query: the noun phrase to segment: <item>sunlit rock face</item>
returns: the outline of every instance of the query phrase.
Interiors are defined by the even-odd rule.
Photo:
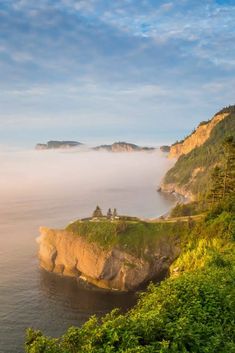
[[[181,142],[175,144],[171,146],[169,156],[171,158],[177,158],[181,156],[182,154],[186,154],[193,150],[196,147],[198,147],[202,145],[210,136],[211,132],[216,125],[227,116],[230,114],[228,113],[224,113],[222,114],[218,114],[213,117],[209,122],[202,124],[201,123],[198,127],[191,135]]]
[[[168,269],[170,265],[179,253],[179,247],[167,242],[167,240],[160,242],[157,252],[151,256],[151,260],[141,259],[114,248],[110,250],[105,250],[101,248],[96,244],[87,242],[83,237],[74,234],[65,230],[55,230],[41,227],[40,230],[40,237],[38,237],[40,266],[48,271],[68,276],[79,277],[98,287],[123,291],[128,291],[136,289],[150,280],[159,276]]]

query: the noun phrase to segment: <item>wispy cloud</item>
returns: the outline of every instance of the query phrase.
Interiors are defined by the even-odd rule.
[[[15,125],[37,127],[44,124],[53,130],[62,126],[86,126],[88,135],[93,127],[99,128],[105,132],[106,126],[110,127],[109,133],[115,134],[118,128],[135,126],[139,133],[148,128],[149,134],[154,129],[158,129],[160,123],[162,129],[172,126],[190,126],[207,117],[214,112],[214,106],[219,107],[231,103],[234,95],[230,87],[234,87],[235,65],[235,23],[235,5],[233,1],[217,1],[213,0],[202,2],[191,0],[161,1],[147,0],[100,1],[96,0],[9,0],[0,2],[0,66],[1,76],[0,87],[1,93],[0,98],[1,110],[0,119],[2,127]]]

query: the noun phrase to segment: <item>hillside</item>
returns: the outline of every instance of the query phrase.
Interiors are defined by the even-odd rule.
[[[82,145],[82,143],[75,141],[62,141],[52,140],[45,143],[38,143],[35,148],[35,149],[39,150],[56,149],[63,149],[77,147],[81,145]]]
[[[187,154],[180,156],[173,168],[168,171],[163,181],[162,190],[171,192],[175,191],[195,199],[199,193],[206,192],[207,187],[209,184],[211,172],[214,166],[220,164],[223,154],[223,150],[222,145],[225,138],[230,135],[235,136],[235,113],[232,106],[229,114],[228,112],[222,114],[227,114],[224,118],[217,123],[211,131],[208,139],[200,146],[195,148]],[[221,117],[221,113],[215,116]]]
[[[151,151],[155,149],[156,148],[150,147],[142,147],[135,144],[124,142],[116,142],[110,145],[101,145],[93,148],[94,150],[99,151],[119,152],[128,152],[145,151]]]
[[[170,276],[159,285],[150,285],[146,293],[142,293],[136,306],[126,314],[121,315],[117,309],[100,320],[94,316],[82,327],[72,327],[60,338],[44,337],[41,331],[29,329],[27,333],[25,346],[27,353],[68,353],[72,352],[81,353],[114,352],[169,353],[206,353],[213,353],[217,352],[226,353],[235,351],[235,284],[234,217],[234,202],[230,202],[210,211],[204,219],[195,223],[190,222],[188,230],[183,238],[181,254],[171,267]],[[176,228],[179,223],[175,223]]]

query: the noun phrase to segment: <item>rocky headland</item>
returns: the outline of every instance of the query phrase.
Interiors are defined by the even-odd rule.
[[[103,220],[90,220],[84,221],[80,220],[62,230],[49,229],[44,227],[40,228],[40,237],[38,237],[40,266],[48,271],[63,275],[80,278],[98,287],[103,288],[122,291],[129,291],[137,289],[152,280],[161,277],[163,273],[167,272],[171,264],[178,255],[180,251],[179,239],[177,232],[171,235],[171,224],[167,225],[163,231],[159,223],[149,225],[140,221],[130,222]],[[130,241],[128,233],[133,233],[136,227],[136,232],[146,231],[142,238],[137,237],[138,247],[141,243],[141,248],[136,251],[134,238]],[[99,239],[99,234],[103,226],[103,230],[102,239]],[[89,236],[94,230],[96,234],[93,239]],[[149,233],[151,227],[151,236]]]
[[[66,149],[81,146],[82,144],[81,142],[75,141],[64,141],[52,140],[45,143],[38,143],[35,147],[35,149],[40,150],[57,149]]]
[[[93,148],[95,151],[99,151],[118,152],[129,152],[148,151],[152,151],[156,149],[153,147],[145,147],[139,146],[135,144],[124,142],[114,142],[113,144],[107,145],[103,145],[97,146]]]

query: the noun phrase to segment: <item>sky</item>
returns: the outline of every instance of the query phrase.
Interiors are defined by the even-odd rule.
[[[223,107],[235,103],[235,0],[176,0],[172,1],[142,0],[0,0],[0,144],[31,145],[51,139],[72,139],[87,143],[122,141],[150,144],[170,143],[185,136],[202,120],[206,120]]]

